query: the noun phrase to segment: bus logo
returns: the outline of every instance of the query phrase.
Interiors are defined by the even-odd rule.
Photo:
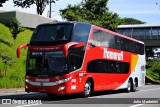
[[[107,48],[104,48],[104,52],[103,57],[109,59],[116,60],[123,61],[123,52],[122,51],[120,52],[115,52],[107,50]]]

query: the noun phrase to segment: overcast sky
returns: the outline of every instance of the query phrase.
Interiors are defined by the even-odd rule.
[[[142,21],[147,22],[147,24],[160,24],[160,4],[160,0],[109,0],[108,5],[110,11],[118,13],[120,17],[129,17],[141,20]],[[58,20],[62,20],[60,16],[59,15],[59,9],[64,9],[68,4],[72,4],[72,5],[80,3],[83,0],[60,0],[53,4],[52,5],[52,10],[53,10],[52,14],[52,18],[54,18]],[[6,2],[3,7],[0,7],[0,10],[10,11],[14,10],[31,13],[35,13],[36,15],[36,6],[34,5],[31,6],[31,8],[23,9],[19,7],[14,7],[13,0],[10,0]],[[47,6],[43,14],[43,16],[47,17],[47,11],[49,10],[49,6]],[[157,2],[159,5],[156,5]]]

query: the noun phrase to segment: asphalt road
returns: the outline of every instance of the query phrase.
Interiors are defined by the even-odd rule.
[[[142,87],[139,87],[137,91],[136,92],[126,93],[122,90],[110,91],[106,91],[93,93],[91,97],[87,98],[81,98],[79,94],[69,95],[58,96],[55,98],[49,98],[46,94],[40,93],[27,93],[23,92],[19,93],[0,93],[0,103],[2,103],[2,99],[3,101],[3,103],[10,103],[10,100],[12,104],[4,104],[0,104],[0,107],[51,107],[49,106],[56,107],[83,107],[91,107],[89,106],[95,107],[99,107],[97,106],[104,107],[160,107],[160,85],[146,85]],[[28,102],[33,103],[37,103],[35,104],[27,104]]]

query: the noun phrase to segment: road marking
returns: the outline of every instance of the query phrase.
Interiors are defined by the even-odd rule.
[[[135,104],[137,105],[128,106],[131,107],[137,107],[145,104]]]
[[[39,104],[29,104],[31,105],[27,105],[15,106],[13,107],[25,107],[30,106],[41,105]]]
[[[152,89],[142,90],[139,91],[147,91],[160,89],[160,88],[156,88]]]

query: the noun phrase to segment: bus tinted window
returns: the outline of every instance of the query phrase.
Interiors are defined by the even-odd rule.
[[[93,32],[91,44],[91,47],[100,46],[109,47],[107,48],[112,48],[128,52],[136,53],[137,54],[144,55],[144,45],[140,43],[136,42],[133,41],[128,39],[113,35],[109,33],[99,30],[94,29]]]
[[[116,47],[115,46],[115,36],[106,32],[104,32],[100,30],[94,30],[93,32],[91,45],[94,46],[102,46],[112,48]]]
[[[45,25],[41,25],[36,28],[32,36],[31,41],[32,42],[49,42],[58,41],[69,40],[71,35],[73,25],[71,24],[54,24],[56,25],[52,24],[47,24]]]
[[[130,66],[128,62],[121,62],[117,61],[105,60],[97,59],[99,60],[94,60],[89,62],[87,66],[87,72],[96,73],[116,73],[125,74],[129,72],[129,66]]]
[[[115,40],[115,45],[116,43],[115,47],[116,49],[121,50],[122,50],[123,44],[123,39],[122,38],[117,36]]]
[[[124,38],[120,37],[117,36],[115,40],[115,49],[121,50],[134,53],[142,55],[144,55],[144,45],[140,43],[135,42]]]
[[[72,31],[74,31],[73,34],[71,41],[78,42],[85,42],[83,43],[87,44],[90,31],[91,27],[91,25],[89,24],[77,23],[75,26],[74,30]]]

